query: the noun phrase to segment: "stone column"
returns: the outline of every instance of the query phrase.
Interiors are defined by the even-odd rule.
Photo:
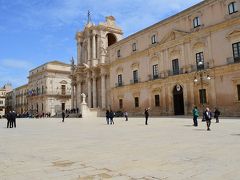
[[[92,39],[92,59],[96,59],[96,34],[93,34]]]
[[[182,51],[181,55],[181,59],[180,62],[184,62],[182,64],[183,72],[184,74],[186,70],[186,66],[185,55],[185,46],[184,42],[181,46],[181,51]]]
[[[74,107],[74,86],[72,82],[71,87],[71,109],[75,108]]]
[[[214,107],[218,106],[217,105],[216,93],[215,80],[216,79],[211,79],[210,82],[211,86],[210,90],[211,90],[210,94],[211,92],[211,99],[213,101],[208,103]]]
[[[91,44],[90,46],[91,40],[89,35],[87,45],[87,53],[88,65],[91,66]]]
[[[82,42],[79,41],[77,44],[77,64],[82,64],[83,63],[82,60]]]
[[[165,88],[163,85],[162,87],[161,90],[162,88],[161,92],[160,101],[162,100],[162,113],[165,113],[167,111],[166,104],[166,97],[165,99],[166,95]]]
[[[170,62],[168,58],[169,58],[168,53],[168,49],[167,49],[163,52],[165,53],[164,57],[165,55],[164,63],[165,61],[164,66],[165,71],[166,69],[165,77],[168,77],[168,71],[172,69],[169,68],[170,64],[169,62]]]
[[[91,93],[91,79],[89,76],[87,80],[88,84],[88,107],[91,108],[91,104],[92,100],[90,99],[92,98]]]
[[[75,83],[74,88],[74,108],[77,108],[77,85]]]
[[[106,108],[106,87],[105,82],[106,84],[105,79],[105,74],[101,74],[101,89],[102,103],[102,107],[103,109]]]
[[[81,81],[78,81],[77,86],[77,108],[80,108],[81,104]]]
[[[96,77],[94,74],[93,79],[93,108],[96,108],[97,106],[97,98],[96,85]]]

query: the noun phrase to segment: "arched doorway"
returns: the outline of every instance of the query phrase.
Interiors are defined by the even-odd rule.
[[[115,35],[111,33],[108,33],[107,36],[108,42],[108,46],[110,46],[118,41],[117,40],[117,39]]]
[[[173,95],[174,109],[174,114],[177,115],[184,115],[184,103],[183,92],[183,88],[178,84],[174,87],[173,91]]]

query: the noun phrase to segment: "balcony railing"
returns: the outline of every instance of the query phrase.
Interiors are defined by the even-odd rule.
[[[152,80],[156,80],[161,78],[162,77],[158,74],[156,75],[148,75],[149,77],[150,82]]]
[[[117,83],[115,83],[115,87],[120,87],[124,85],[122,81],[121,83],[119,82]]]
[[[240,57],[235,58],[233,57],[228,57],[226,60],[228,65],[229,64],[240,63]]]
[[[130,80],[130,84],[135,84],[140,82],[140,78],[136,79]]]
[[[197,66],[195,63],[195,65],[191,65],[191,72],[198,71],[202,70],[209,69],[209,63],[207,62],[205,63],[201,66]]]

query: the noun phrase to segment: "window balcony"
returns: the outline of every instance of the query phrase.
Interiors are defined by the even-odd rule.
[[[137,79],[130,80],[130,84],[135,84],[140,82],[140,79],[139,78]]]
[[[228,65],[229,64],[240,63],[240,57],[235,58],[233,57],[228,57],[226,60]]]
[[[202,64],[204,65],[198,66],[195,64],[196,65],[191,65],[191,72],[204,70],[209,69],[209,62],[205,62],[207,63]]]
[[[159,74],[153,75],[149,74],[151,75],[148,75],[149,77],[150,82],[152,80],[160,79],[161,78]]]
[[[121,83],[119,82],[117,83],[115,83],[115,87],[120,87],[124,85],[122,81]]]

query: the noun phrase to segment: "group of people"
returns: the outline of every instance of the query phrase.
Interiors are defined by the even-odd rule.
[[[75,108],[77,109],[74,108],[72,109],[66,109],[65,112],[67,114],[75,113],[79,113],[79,108]]]
[[[213,115],[209,108],[207,107],[203,113],[203,121],[206,121],[207,129],[209,131],[210,131],[210,127],[212,118],[213,116],[216,120],[216,123],[219,123],[219,120],[220,112],[216,107],[214,111],[214,117]],[[198,120],[197,120],[199,116],[199,109],[198,111],[197,106],[195,106],[192,111],[193,115],[193,126],[196,126],[194,127],[198,126]]]
[[[107,124],[114,124],[114,123],[113,119],[115,115],[113,111],[112,110],[108,111],[110,110],[106,110],[106,118]],[[145,117],[145,125],[148,125],[149,109],[151,108],[146,108],[144,113]],[[125,119],[125,121],[128,121],[128,113],[126,110],[123,115],[124,115]]]
[[[7,124],[7,128],[14,128],[12,127],[16,128],[16,119],[17,113],[16,115],[15,111],[10,111],[10,112],[6,114]]]
[[[114,119],[114,113],[111,109],[110,112],[108,109],[106,112],[106,119],[108,126],[110,124],[114,124],[113,117]]]

